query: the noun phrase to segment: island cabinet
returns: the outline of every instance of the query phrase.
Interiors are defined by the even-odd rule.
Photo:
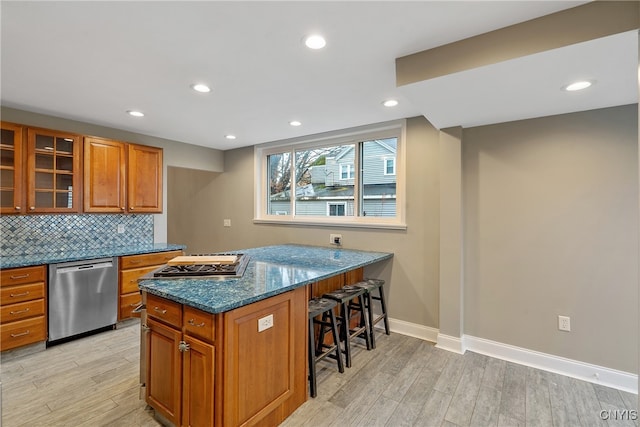
[[[162,213],[162,148],[127,143],[95,137],[84,137],[84,212]]]
[[[119,262],[119,303],[118,320],[123,320],[133,316],[132,310],[141,304],[141,295],[138,286],[138,279],[148,273],[160,267],[175,257],[184,254],[180,249],[175,251],[162,252],[125,256],[121,256]]]
[[[0,273],[0,349],[3,351],[46,340],[47,325],[46,320],[46,266],[35,266],[9,269],[3,269]]]
[[[219,314],[211,314],[147,293],[147,312],[146,401],[160,415],[174,425],[193,426],[273,426],[279,424],[307,399],[306,347],[307,286],[296,289]]]

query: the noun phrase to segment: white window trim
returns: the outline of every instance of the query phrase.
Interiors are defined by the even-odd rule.
[[[354,179],[354,169],[353,164],[349,164],[345,163],[346,164],[340,164],[339,167],[340,180],[345,181]],[[346,169],[347,177],[343,177],[343,173]]]
[[[336,217],[342,217],[346,216],[347,208],[347,203],[345,202],[327,202],[326,206],[326,214],[327,216]],[[330,208],[332,205],[335,206],[343,206],[344,208],[345,215],[337,215],[331,216],[330,213]]]
[[[262,144],[254,146],[254,223],[272,224],[312,225],[316,226],[381,228],[392,229],[406,229],[406,138],[406,120],[393,121],[315,135]],[[372,139],[378,139],[394,136],[398,137],[396,156],[396,217],[340,216],[296,216],[294,212],[284,215],[272,215],[267,213],[267,155],[276,154],[293,148],[304,149],[327,145],[344,145]],[[358,170],[357,159],[354,170]]]
[[[396,158],[394,157],[387,157],[383,158],[383,172],[385,176],[395,176],[396,174]],[[387,163],[389,160],[393,161],[393,173],[388,173],[387,170]]]

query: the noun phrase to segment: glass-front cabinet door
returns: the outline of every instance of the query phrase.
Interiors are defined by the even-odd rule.
[[[23,141],[23,127],[18,125],[2,122],[1,127],[0,152],[0,213],[5,214],[20,213],[24,211],[22,200],[23,195],[22,189]]]
[[[81,152],[81,139],[80,135],[62,133],[54,131],[35,129],[28,129],[28,160],[27,164],[28,182],[28,190],[27,197],[28,211],[32,213],[41,212],[79,212],[80,205],[79,199],[81,192],[79,187],[81,170],[80,166]]]

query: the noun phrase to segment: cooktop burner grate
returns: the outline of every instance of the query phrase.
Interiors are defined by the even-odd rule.
[[[235,254],[226,253],[222,254],[197,254],[192,256],[232,255],[236,255],[238,257],[235,263],[228,264],[224,263],[195,264],[181,265],[166,265],[153,273],[153,277],[164,278],[202,277],[213,278],[217,277],[226,278],[237,278],[242,276],[245,270],[249,260],[248,256],[244,254]]]

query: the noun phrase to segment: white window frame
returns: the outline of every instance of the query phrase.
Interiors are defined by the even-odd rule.
[[[354,179],[354,169],[353,164],[348,163],[344,163],[339,165],[339,171],[340,177],[339,179],[343,181],[352,180]],[[343,173],[346,169],[346,173],[347,177],[343,177]]]
[[[394,157],[387,157],[383,158],[383,174],[386,176],[392,176],[396,175],[396,158]],[[387,169],[387,162],[392,160],[393,164],[393,172],[388,174]]]
[[[324,226],[337,227],[354,227],[400,229],[406,229],[406,222],[405,218],[406,210],[406,152],[405,148],[406,140],[406,120],[401,120],[389,122],[315,135],[262,144],[254,146],[254,223],[263,223]],[[395,166],[396,178],[396,217],[348,216],[325,216],[295,215],[295,196],[291,201],[291,208],[286,215],[268,214],[268,175],[267,159],[269,155],[287,152],[292,152],[291,160],[296,159],[293,155],[294,150],[300,150],[337,145],[357,144],[364,141],[389,138],[397,136],[397,142]],[[353,168],[355,181],[354,188],[356,192],[354,212],[359,212],[359,201],[362,197],[358,192],[361,174],[354,172],[359,170],[359,160],[357,156]]]
[[[347,212],[347,203],[345,202],[327,202],[327,208],[326,210],[327,214],[325,214],[329,217],[345,217]],[[342,206],[344,209],[344,215],[330,215],[330,207],[332,206]]]

